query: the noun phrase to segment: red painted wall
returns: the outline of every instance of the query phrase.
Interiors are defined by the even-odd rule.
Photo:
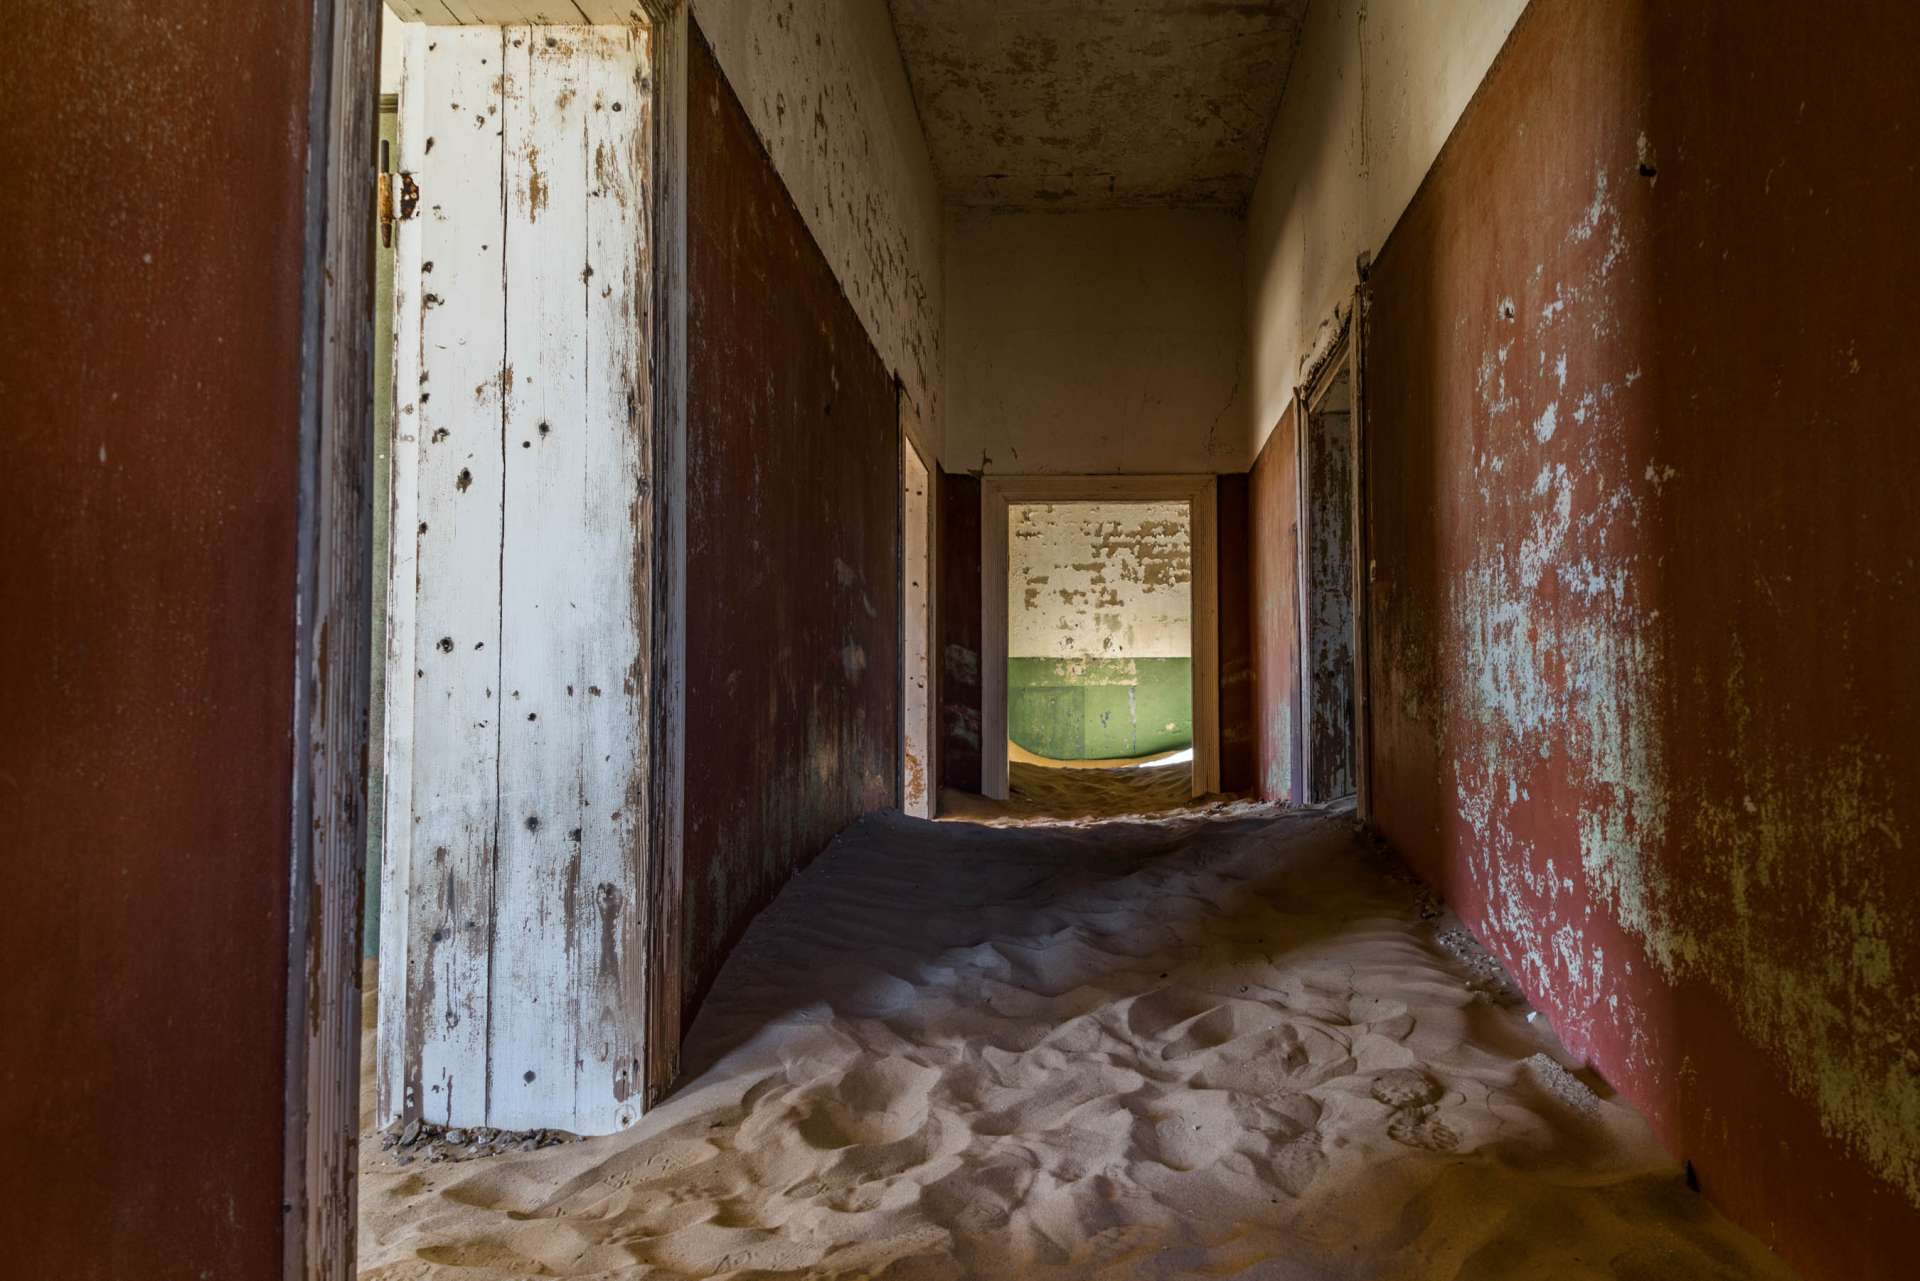
[[[940,696],[942,741],[940,755],[941,786],[978,794],[982,781],[981,733],[983,697],[980,675],[982,603],[981,529],[981,481],[977,475],[942,472],[939,488],[941,507],[937,585],[940,598],[937,623],[940,646]]]
[[[1293,408],[1289,406],[1263,447],[1250,474],[1248,508],[1251,652],[1251,699],[1255,741],[1255,790],[1265,801],[1295,800],[1301,775],[1299,649],[1300,621],[1299,613],[1298,472]]]
[[[0,416],[7,450],[0,489],[0,897],[0,1029],[1,1238],[7,1276],[73,1278],[184,1277],[258,1281],[280,1270],[301,266],[309,7],[26,0],[9,7],[0,97]]]
[[[688,1019],[748,921],[834,834],[865,811],[895,804],[899,762],[899,443],[894,385],[697,28],[689,65],[689,450],[685,970]]]
[[[1251,486],[1248,474],[1219,475],[1216,484],[1217,540],[1218,651],[1220,659],[1220,780],[1222,792],[1237,793],[1253,790],[1257,779],[1257,749],[1254,699],[1251,564]]]
[[[1873,4],[1820,23],[1786,2],[1732,6],[1535,0],[1374,266],[1366,355],[1374,555],[1372,696],[1377,819],[1385,836],[1443,891],[1546,1011],[1566,1043],[1645,1109],[1672,1150],[1693,1160],[1706,1193],[1813,1277],[1905,1276],[1920,1223],[1920,797],[1915,766],[1920,720],[1920,584],[1912,491],[1920,476],[1912,339],[1920,320],[1920,80],[1912,71],[1920,8]]]

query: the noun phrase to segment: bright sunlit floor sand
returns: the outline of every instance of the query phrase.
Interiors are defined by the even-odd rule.
[[[402,1165],[370,1135],[362,1150],[361,1275],[366,1278],[681,1277],[1071,1278],[1623,1278],[1786,1278],[1789,1272],[1693,1193],[1632,1108],[1566,1068],[1560,1046],[1455,921],[1393,863],[1357,838],[1344,816],[1229,803],[1166,811],[1179,788],[1160,779],[1149,819],[1004,825],[869,818],[842,836],[757,920],[704,1005],[686,1048],[685,1084],[629,1134],[458,1163]],[[1122,811],[1139,798],[1085,771],[1080,812]]]

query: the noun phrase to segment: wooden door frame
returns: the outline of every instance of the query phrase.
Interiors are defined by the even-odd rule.
[[[1368,296],[1363,275],[1330,343],[1294,392],[1297,543],[1296,547],[1297,639],[1300,716],[1295,731],[1298,739],[1300,770],[1297,801],[1310,801],[1313,760],[1311,717],[1313,704],[1311,578],[1311,491],[1310,450],[1313,417],[1343,371],[1348,377],[1350,429],[1349,453],[1352,634],[1353,676],[1352,745],[1357,817],[1371,823],[1370,639],[1370,555],[1367,463],[1369,456],[1362,368],[1364,314]]]
[[[294,768],[290,784],[290,878],[286,989],[282,1276],[288,1281],[353,1281],[355,1261],[363,900],[371,654],[373,393],[372,234],[381,0],[312,0],[302,274],[296,530]],[[652,347],[649,414],[653,456],[650,746],[652,762],[647,850],[647,1024],[644,1098],[650,1108],[670,1088],[679,1066],[685,635],[687,0],[639,0],[653,37],[655,91],[653,120],[654,189],[650,192]]]
[[[377,143],[379,0],[312,0],[301,309],[301,378],[296,519],[295,696],[293,711],[283,1164],[283,1276],[301,1281],[351,1281],[355,1272],[361,969],[372,568],[373,176]]]
[[[1009,509],[1014,502],[1187,502],[1190,514],[1193,743],[1193,795],[1205,795],[1219,789],[1220,745],[1217,520],[1217,477],[1211,473],[1142,475],[987,475],[982,478],[981,558],[982,573],[981,720],[982,792],[991,798],[1006,799],[1008,792],[1008,649]]]

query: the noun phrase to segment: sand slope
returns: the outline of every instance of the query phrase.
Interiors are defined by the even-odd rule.
[[[1566,1072],[1544,1020],[1531,1024],[1502,977],[1393,863],[1360,843],[1343,818],[1235,804],[1145,821],[1011,828],[878,817],[860,822],[789,886],[728,963],[689,1040],[685,1086],[629,1135],[457,1164],[398,1166],[372,1142],[363,1153],[363,1278],[647,1277],[1126,1278],[1770,1278],[1791,1274],[1690,1192],[1635,1113]]]

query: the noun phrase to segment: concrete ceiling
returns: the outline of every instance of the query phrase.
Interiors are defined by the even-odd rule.
[[[890,0],[895,27],[936,168],[949,203],[1000,209],[1075,209],[1156,205],[1243,208],[1250,196],[1288,74],[1307,0]]]

